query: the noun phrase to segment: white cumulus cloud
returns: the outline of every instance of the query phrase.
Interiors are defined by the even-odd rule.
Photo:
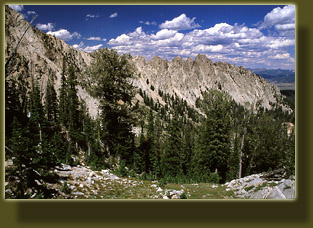
[[[98,15],[92,14],[87,14],[86,17],[86,21],[88,21],[88,19],[92,18],[96,18],[101,17],[97,14]]]
[[[36,28],[37,28],[43,31],[52,31],[54,28],[54,24],[52,23],[42,24],[38,23],[36,26]]]
[[[221,52],[223,49],[223,45],[205,45],[201,44],[193,48],[193,52]]]
[[[38,14],[34,11],[27,11],[27,15],[36,15]]]
[[[180,29],[193,27],[192,23],[183,24],[179,18],[188,18],[186,17],[178,17],[178,19],[166,22],[159,26],[160,30],[150,33],[145,33],[142,27],[138,27],[132,32],[122,34],[109,40],[108,45],[115,49],[120,53],[130,53],[133,55],[141,55],[149,59],[156,55],[160,56],[169,60],[178,55],[184,58],[190,57],[194,57],[198,54],[205,54],[214,61],[223,61],[252,68],[261,67],[277,68],[284,67],[294,68],[295,59],[286,51],[295,46],[295,39],[291,36],[283,36],[283,32],[275,33],[262,34],[261,28],[249,27],[244,24],[241,25],[237,24],[219,23],[209,27],[201,29],[197,26],[189,31],[183,33],[179,32]],[[272,25],[276,30],[288,32],[293,31],[293,23],[281,23]],[[145,21],[140,21],[141,24],[145,24]],[[194,20],[188,19],[194,23]]]
[[[109,16],[110,18],[114,18],[118,16],[118,13],[114,13]]]
[[[71,34],[68,30],[64,29],[61,29],[57,31],[51,31],[47,32],[47,34],[52,35],[56,37],[66,41],[70,40],[74,38],[80,38],[81,36],[80,34],[76,32],[72,33]]]
[[[94,41],[106,41],[106,38],[96,37],[88,37],[87,40]]]
[[[194,29],[195,28],[201,27],[200,25],[194,22],[196,18],[195,17],[191,19],[186,16],[186,14],[181,14],[181,15],[175,18],[170,21],[167,20],[159,26],[162,29],[182,30]]]
[[[295,23],[295,5],[286,5],[288,6],[281,7],[277,7],[275,8],[264,17],[264,22],[261,24],[260,29],[275,27],[277,29],[281,29],[285,30],[286,28],[291,29]]]
[[[294,30],[295,28],[295,23],[291,23],[293,24],[279,24],[275,25],[275,28],[278,30]]]
[[[159,31],[154,35],[151,37],[157,40],[164,39],[165,39],[175,36],[175,35],[177,32],[178,31],[174,30],[163,29]]]
[[[78,44],[77,44],[72,45],[72,47],[78,50],[90,53],[91,52],[95,51],[101,48],[103,45],[101,44],[93,46],[85,46],[85,45],[82,41]]]
[[[290,58],[290,54],[288,53],[285,53],[281,54],[276,54],[275,56],[271,56],[268,58],[275,59],[289,59]]]
[[[158,24],[154,21],[150,22],[149,21],[143,22],[145,21],[139,21],[140,24],[151,25],[156,25]]]

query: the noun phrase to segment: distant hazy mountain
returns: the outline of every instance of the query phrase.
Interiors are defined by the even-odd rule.
[[[282,90],[294,90],[295,88],[295,71],[293,70],[273,69],[257,68],[259,69],[250,69],[251,71],[260,76],[261,76],[266,79],[270,82],[276,85]]]

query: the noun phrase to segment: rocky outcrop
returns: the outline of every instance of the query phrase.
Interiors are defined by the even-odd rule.
[[[194,106],[196,99],[201,96],[201,91],[212,89],[224,91],[231,95],[235,101],[247,107],[255,106],[257,103],[266,108],[270,108],[270,102],[277,103],[277,98],[281,97],[279,90],[276,86],[269,84],[264,78],[260,77],[248,70],[234,65],[222,62],[213,63],[204,55],[198,54],[194,61],[190,58],[184,60],[180,57],[176,57],[170,62],[159,57],[153,57],[150,61],[146,61],[143,57],[139,56],[134,57],[132,61],[138,70],[139,76],[136,86],[146,91],[150,91],[151,84],[157,90],[163,91],[172,95],[177,95],[187,101],[190,105]],[[149,83],[146,82],[148,78]]]
[[[249,199],[295,199],[295,180],[293,176],[287,179],[283,178],[279,175],[274,174],[270,173],[264,173],[262,174],[256,174],[244,177],[245,178],[236,179],[226,183],[225,185],[228,191],[232,190],[238,198]],[[271,178],[267,177],[271,176]]]
[[[42,99],[44,99],[47,81],[49,77],[54,77],[55,85],[55,89],[57,93],[61,85],[61,76],[63,68],[63,61],[64,59],[76,66],[77,72],[84,72],[87,66],[91,64],[92,58],[90,54],[76,50],[62,40],[42,32],[35,27],[31,26],[27,31],[20,44],[14,56],[10,62],[9,66],[6,70],[9,77],[16,77],[20,74],[29,80],[33,79],[37,79],[42,91]],[[23,16],[6,5],[5,10],[5,56],[7,61],[29,24],[23,17]],[[92,116],[96,116],[98,112],[97,108],[99,103],[97,100],[89,96],[87,92],[80,87],[78,87],[78,94],[80,98],[85,100],[90,112]]]

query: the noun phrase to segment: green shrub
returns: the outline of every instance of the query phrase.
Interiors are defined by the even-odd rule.
[[[136,177],[136,173],[132,168],[129,173],[129,176],[132,177]]]
[[[167,182],[165,178],[161,178],[158,182],[158,186],[162,188],[164,188],[166,186]]]
[[[68,186],[67,182],[65,181],[64,180],[63,185],[61,189],[61,193],[62,192],[66,194],[70,194],[70,188]]]
[[[116,175],[124,177],[124,176],[128,176],[128,170],[126,166],[126,164],[124,160],[121,160],[117,170],[115,172]]]
[[[247,187],[246,186],[245,191],[247,191],[247,192],[254,188],[253,184],[252,186]]]
[[[180,199],[188,199],[187,193],[183,192],[185,193],[183,193],[180,195]]]
[[[215,184],[219,183],[220,179],[221,181],[221,177],[216,173],[210,173],[209,177],[208,178],[208,182],[213,183],[217,183]]]

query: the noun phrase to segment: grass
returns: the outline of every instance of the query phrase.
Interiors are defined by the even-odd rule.
[[[279,185],[277,183],[273,182],[271,183],[264,183],[261,185],[257,186],[254,190],[254,192],[256,192],[264,188],[265,187],[273,187]]]
[[[161,187],[162,191],[157,191],[160,185],[160,182],[148,180],[143,180],[133,177],[126,177],[115,180],[105,179],[107,178],[92,178],[93,182],[89,184],[87,184],[88,175],[85,176],[71,176],[61,179],[66,179],[66,181],[56,183],[53,188],[57,189],[60,193],[56,198],[63,199],[118,199],[163,199],[163,197],[169,195],[169,191],[173,190],[177,190],[179,191],[184,190],[183,197],[190,199],[231,199],[236,198],[235,194],[231,191],[226,191],[226,187],[219,184],[204,183],[192,184],[184,184],[168,183]],[[101,172],[95,171],[99,177],[101,177]]]
[[[253,186],[246,187],[245,190],[246,191],[248,192],[249,191],[255,187],[256,186],[251,185]]]
[[[83,183],[84,187],[79,185],[81,184],[75,183],[75,189],[71,191],[70,195],[76,199],[147,199],[163,199],[163,196],[166,196],[166,190],[184,190],[184,196],[188,199],[229,199],[236,198],[234,193],[231,191],[226,191],[226,187],[218,184],[203,183],[195,184],[182,184],[168,183],[162,188],[162,192],[157,192],[158,187],[158,183],[152,181],[146,180],[139,180],[135,178],[120,178],[122,179],[111,181],[113,180],[94,180],[94,184],[90,186],[86,185],[84,180],[80,180],[80,183]],[[83,195],[73,194],[78,192],[84,193]]]
[[[236,198],[235,194],[231,191],[226,191],[226,187],[218,184],[203,183],[193,184],[176,184],[170,183],[165,186],[165,187],[170,189],[179,190],[184,189],[185,192],[187,192],[188,199],[229,199]],[[217,186],[218,187],[213,187],[213,186]]]

